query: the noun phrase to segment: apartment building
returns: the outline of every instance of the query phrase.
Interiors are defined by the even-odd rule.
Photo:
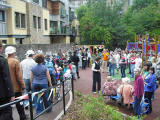
[[[50,25],[49,22],[49,10],[47,8],[47,0],[30,0],[29,2],[29,0],[26,2],[27,10],[27,17],[28,25],[27,23],[28,28],[27,31],[30,36],[30,40],[29,43],[34,44],[48,44],[50,43],[49,30]]]
[[[26,40],[29,36],[27,33],[26,18],[26,5],[24,1],[14,0],[0,0],[1,12],[0,11],[1,20],[0,35],[0,39],[2,39],[2,42],[6,44],[12,44],[17,42],[21,43]]]
[[[49,30],[49,12],[47,8],[47,0],[5,0],[0,0],[0,39],[2,39],[3,43],[8,44],[48,44],[50,43]]]
[[[71,30],[70,15],[69,0],[48,0],[47,3],[49,4],[47,4],[49,12],[50,20],[50,42],[51,44],[56,43],[65,43],[69,44],[70,42],[70,38],[72,34]]]
[[[7,42],[6,37],[8,34],[8,18],[7,13],[8,15],[8,9],[12,6],[8,6],[10,5],[6,2],[8,1],[2,0],[0,0],[0,41],[1,39],[3,43],[6,44]]]

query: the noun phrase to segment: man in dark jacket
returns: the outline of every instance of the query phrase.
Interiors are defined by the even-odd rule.
[[[14,94],[14,92],[11,79],[9,69],[7,60],[2,56],[1,57],[2,47],[2,43],[0,40],[0,105],[2,105],[11,102],[9,101],[13,101],[15,99]],[[9,106],[10,107],[0,108],[0,120],[13,120],[12,115],[12,108]]]
[[[77,78],[80,78],[79,73],[79,68],[78,70],[79,65],[78,67],[79,59],[78,55],[77,57],[76,51],[74,51],[74,55],[71,57],[71,61],[75,63],[74,64],[76,67]]]

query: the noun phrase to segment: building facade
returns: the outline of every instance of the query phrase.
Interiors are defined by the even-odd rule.
[[[69,44],[70,43],[70,39],[72,35],[71,28],[70,14],[69,9],[70,11],[69,4],[69,0],[48,0],[47,3],[48,8],[49,12],[50,20],[50,42],[51,44],[56,43],[65,43]]]
[[[0,38],[4,44],[49,44],[50,42],[50,34],[49,27],[50,29],[49,18],[49,11],[47,8],[47,0],[0,0]]]

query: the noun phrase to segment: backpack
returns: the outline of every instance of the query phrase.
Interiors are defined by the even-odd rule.
[[[45,66],[48,68],[50,76],[51,75],[52,75],[54,71],[53,62],[49,60],[50,61],[46,61],[45,63]]]

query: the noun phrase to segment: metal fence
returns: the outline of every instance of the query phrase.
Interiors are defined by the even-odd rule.
[[[54,106],[61,101],[63,101],[63,106],[64,114],[66,114],[66,107],[65,109],[66,105],[65,97],[71,90],[72,94],[72,98],[74,101],[74,88],[73,75],[72,77],[64,80],[58,84],[55,85],[46,89],[44,89],[40,91],[35,93],[34,91],[34,93],[30,92],[28,94],[30,113],[30,120],[35,120],[45,113],[47,111],[53,107]],[[54,89],[55,89],[55,95],[56,93],[56,88],[57,90],[59,86],[61,90],[62,89],[61,91],[58,91],[62,93],[62,97],[60,94],[58,97],[58,99],[51,103],[51,104],[48,108],[44,109],[41,113],[35,116],[33,114],[33,94],[34,96],[39,94],[44,93],[49,90]],[[3,108],[16,104],[25,100],[27,99],[16,99],[16,100],[0,106],[0,111]]]

